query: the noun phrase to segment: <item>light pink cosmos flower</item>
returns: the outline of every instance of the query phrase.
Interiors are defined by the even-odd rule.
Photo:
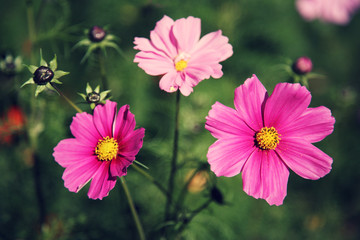
[[[218,176],[232,177],[242,172],[243,190],[252,197],[265,199],[271,205],[281,205],[287,193],[287,183],[289,175],[288,167],[301,177],[314,180],[324,176],[331,170],[332,158],[311,144],[323,139],[333,131],[335,120],[331,115],[330,111],[327,107],[308,108],[311,100],[311,93],[299,84],[281,83],[277,84],[270,98],[267,92],[255,74],[235,90],[235,96],[234,101],[235,109],[225,106],[218,102],[213,105],[206,119],[206,127],[217,140],[209,149],[207,156],[212,171]]]
[[[310,20],[319,19],[323,21],[341,25],[345,25],[351,20],[351,16],[357,11],[360,6],[360,0],[297,0],[296,5],[297,9],[304,19],[310,21]]]
[[[203,80],[211,77],[215,78],[219,78],[223,75],[222,66],[218,63],[230,57],[233,53],[232,47],[228,42],[228,38],[222,35],[222,31],[220,30],[207,34],[200,39],[201,29],[201,20],[191,16],[174,21],[169,16],[164,16],[161,20],[157,22],[155,29],[150,34],[150,39],[135,37],[134,43],[135,45],[134,49],[139,50],[133,61],[148,74],[154,76],[162,76],[159,85],[162,90],[169,92],[173,92],[179,89],[182,94],[187,96],[193,91],[193,87]]]
[[[54,149],[53,155],[57,163],[66,169],[63,174],[64,185],[72,192],[77,192],[92,179],[88,194],[89,198],[94,199],[101,199],[107,196],[109,192],[115,185],[117,177],[121,177],[127,174],[127,167],[132,164],[143,143],[144,132],[144,128],[134,130],[136,124],[134,116],[130,111],[128,105],[122,106],[117,114],[117,103],[107,100],[105,105],[99,105],[95,107],[93,115],[84,112],[76,114],[70,126],[70,130],[75,138],[70,138],[60,141]]]

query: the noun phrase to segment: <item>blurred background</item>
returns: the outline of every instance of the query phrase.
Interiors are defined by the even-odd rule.
[[[160,182],[167,181],[171,158],[174,121],[175,95],[159,90],[158,78],[149,76],[133,62],[135,53],[133,41],[135,36],[148,38],[157,21],[166,15],[174,19],[190,16],[202,18],[202,35],[221,29],[234,48],[233,56],[222,63],[224,75],[221,79],[211,79],[201,82],[190,96],[181,98],[179,161],[181,168],[176,180],[177,189],[181,189],[189,173],[201,163],[206,163],[207,148],[216,140],[204,129],[205,117],[216,100],[233,108],[233,90],[255,73],[270,93],[277,83],[290,80],[283,66],[301,56],[312,58],[314,72],[322,75],[309,80],[309,89],[312,94],[311,107],[323,105],[331,109],[336,121],[334,133],[315,145],[334,158],[333,171],[318,181],[305,180],[293,173],[289,177],[287,196],[282,207],[270,206],[263,200],[257,200],[245,194],[242,189],[241,175],[230,178],[215,178],[214,174],[209,173],[211,181],[222,192],[223,204],[211,203],[208,208],[197,215],[183,232],[183,239],[360,239],[360,150],[358,142],[360,118],[359,98],[360,76],[360,13],[355,14],[349,24],[342,26],[316,21],[306,22],[297,12],[294,1],[266,0],[222,0],[174,1],[117,0],[87,1],[43,0],[12,1],[0,0],[0,52],[3,60],[9,55],[19,67],[9,72],[3,69],[0,76],[0,133],[0,239],[137,239],[137,232],[120,183],[102,201],[87,199],[87,186],[77,194],[69,192],[63,185],[62,174],[64,169],[57,164],[52,156],[53,149],[60,140],[71,137],[69,126],[76,112],[55,93],[43,92],[34,100],[34,85],[20,86],[32,76],[22,64],[39,65],[41,48],[47,63],[57,54],[58,68],[71,73],[61,79],[63,84],[58,87],[84,111],[92,111],[77,93],[85,93],[87,81],[94,87],[102,83],[98,60],[92,56],[80,64],[87,47],[73,48],[76,43],[87,37],[85,31],[95,25],[105,27],[107,32],[119,37],[115,40],[122,53],[108,47],[104,62],[112,98],[120,105],[129,104],[136,118],[137,126],[146,128],[144,145],[136,159],[150,168],[148,172]],[[165,198],[160,191],[130,166],[126,178],[148,238],[156,240],[163,220]],[[200,188],[187,194],[186,206],[193,210],[209,198],[209,190]],[[29,36],[29,21],[34,23],[36,36]],[[30,142],[33,131],[38,138]],[[33,130],[27,129],[30,121]]]

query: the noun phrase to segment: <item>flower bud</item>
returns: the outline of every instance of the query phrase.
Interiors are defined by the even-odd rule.
[[[41,66],[39,68],[38,67],[34,73],[33,79],[36,84],[39,85],[45,85],[50,82],[53,78],[54,77],[54,73],[49,67]]]
[[[297,74],[302,75],[306,74],[312,71],[312,63],[311,59],[305,56],[298,58],[293,64],[292,66],[292,70]]]
[[[105,30],[102,28],[97,26],[94,26],[90,29],[89,34],[89,39],[93,42],[100,42],[105,38],[106,34]]]
[[[100,94],[94,91],[92,93],[91,91],[88,95],[87,93],[86,100],[89,103],[96,103],[100,102],[101,99]]]
[[[223,195],[220,190],[216,187],[214,186],[211,190],[211,196],[212,200],[213,200],[217,203],[221,205],[225,204],[224,203]]]

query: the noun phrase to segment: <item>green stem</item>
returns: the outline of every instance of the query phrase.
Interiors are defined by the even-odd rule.
[[[207,208],[212,201],[212,199],[211,198],[202,205],[193,211],[192,211],[190,216],[186,218],[186,221],[183,221],[182,225],[181,225],[177,231],[177,235],[176,239],[180,239],[181,236],[180,235],[185,228],[191,221],[195,216],[203,210]]]
[[[97,52],[99,64],[100,69],[101,79],[103,90],[108,90],[108,83],[106,75],[106,70],[103,55],[102,57],[102,53],[99,49]]]
[[[149,180],[156,186],[157,186],[160,191],[163,192],[164,196],[165,195],[168,199],[170,195],[169,194],[167,190],[157,181],[149,174],[141,168],[135,164],[130,165],[137,171]]]
[[[125,194],[127,198],[131,211],[132,214],[136,225],[136,227],[138,231],[139,236],[141,240],[145,240],[146,239],[145,236],[141,223],[136,210],[131,196],[128,188],[125,181],[124,177],[120,177],[121,183],[124,189]]]
[[[171,204],[173,201],[173,195],[174,183],[177,167],[178,144],[179,126],[179,119],[180,99],[180,91],[177,91],[176,96],[175,118],[175,128],[174,133],[173,150],[173,154],[171,163],[171,167],[168,185],[168,190],[169,196],[166,203],[165,210],[165,222],[169,220],[171,218],[170,209]]]
[[[64,98],[78,113],[82,113],[82,110],[78,107],[68,98],[64,95],[56,85],[50,82],[51,86],[58,92],[58,94]]]

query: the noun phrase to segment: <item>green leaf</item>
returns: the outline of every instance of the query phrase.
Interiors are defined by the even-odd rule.
[[[63,76],[67,75],[71,72],[60,71],[62,70],[58,70],[54,72],[54,78],[58,79],[62,77]]]
[[[100,101],[104,100],[109,92],[111,92],[111,90],[107,90],[100,93]]]
[[[55,54],[54,58],[50,61],[50,68],[52,71],[56,71],[57,67],[57,58]]]
[[[82,93],[78,93],[78,95],[80,95],[86,102],[86,95]]]
[[[59,84],[64,84],[56,78],[53,78],[53,80],[51,82]]]
[[[40,49],[40,66],[43,66],[48,67],[48,66],[47,62],[43,59],[42,54],[42,49]]]
[[[92,92],[92,88],[88,82],[86,88],[86,93],[88,94]]]
[[[44,90],[45,90],[46,86],[44,85],[38,85],[35,92],[35,96],[36,98],[39,94],[40,93]]]
[[[23,65],[26,66],[31,73],[34,74],[35,72],[38,68],[38,67],[34,65],[28,65],[30,66],[27,65]]]
[[[20,88],[21,88],[26,85],[31,84],[35,84],[35,83],[32,77],[24,83],[22,84]]]
[[[100,86],[98,85],[94,90],[94,92],[99,93],[100,91]]]

